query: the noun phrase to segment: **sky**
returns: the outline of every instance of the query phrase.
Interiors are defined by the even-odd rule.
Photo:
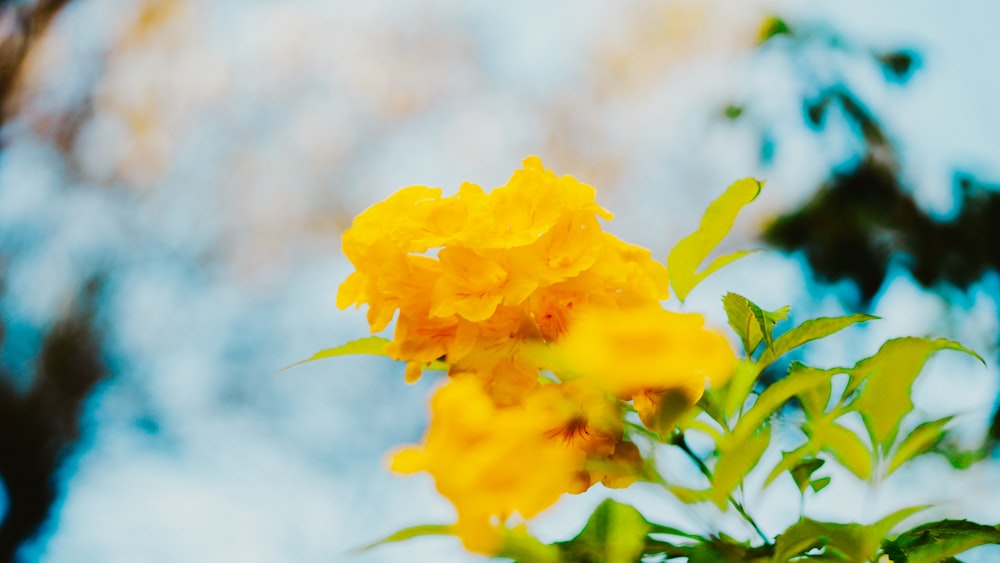
[[[74,302],[85,279],[101,277],[97,319],[112,375],[87,400],[82,440],[59,473],[63,493],[43,533],[25,554],[45,562],[238,560],[243,561],[479,561],[451,538],[421,540],[349,556],[349,551],[405,525],[451,520],[453,513],[426,476],[399,478],[388,473],[385,452],[422,436],[433,378],[406,386],[401,367],[374,357],[327,360],[279,373],[279,369],[322,349],[368,333],[363,311],[336,309],[336,288],[351,270],[339,249],[339,234],[357,213],[405,185],[433,185],[452,193],[465,180],[487,188],[502,184],[526,155],[539,155],[549,168],[598,187],[598,200],[617,215],[607,229],[664,257],[672,244],[696,226],[701,210],[733,180],[751,175],[768,180],[765,192],[742,216],[726,249],[751,245],[768,220],[801,204],[856,147],[842,128],[817,136],[802,121],[803,64],[816,76],[844,75],[868,103],[899,147],[906,185],[925,209],[945,217],[955,209],[951,178],[957,167],[995,182],[1000,176],[1000,74],[987,71],[1000,51],[1000,40],[991,28],[1000,7],[985,1],[949,6],[934,2],[730,1],[505,3],[411,2],[77,0],[60,13],[24,68],[0,154],[0,251],[7,259],[1,309],[8,331],[0,359],[14,367],[28,365],[47,327]],[[981,438],[997,392],[998,280],[987,277],[954,303],[923,290],[900,269],[874,303],[881,321],[812,348],[806,358],[824,366],[852,362],[891,336],[937,334],[959,339],[991,360],[987,369],[951,355],[933,359],[915,392],[917,406],[932,416],[964,411],[959,432],[970,444]],[[684,306],[724,326],[719,295],[736,290],[769,309],[791,303],[796,319],[846,313],[835,288],[815,284],[799,258],[765,251],[706,280]],[[834,30],[855,47],[833,54],[811,51],[803,60],[753,47],[761,23],[772,12],[803,30]],[[950,500],[940,513],[1000,522],[999,502],[987,502],[977,491],[1000,490],[998,469],[990,462],[937,490],[918,492]],[[864,501],[885,509],[945,469],[935,460],[909,471],[872,502],[848,482],[832,504],[816,504],[816,516],[850,517]],[[536,524],[540,536],[565,539],[607,492],[598,490],[562,502]],[[918,50],[921,63],[907,84],[888,84],[865,52],[902,48]],[[686,513],[639,490],[620,494],[671,524],[713,526],[712,515]],[[774,495],[757,500],[764,526],[774,530],[796,516]],[[763,133],[775,139],[774,159],[760,163]],[[722,117],[733,103],[745,109],[738,121]]]

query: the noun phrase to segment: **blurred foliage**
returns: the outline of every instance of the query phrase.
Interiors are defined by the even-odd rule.
[[[830,78],[822,79],[814,74],[803,72],[802,102],[804,122],[818,134],[824,134],[833,112],[845,120],[861,144],[860,154],[833,168],[829,178],[801,208],[776,219],[763,234],[766,241],[787,251],[802,251],[818,276],[825,281],[852,280],[858,287],[862,305],[868,305],[883,285],[890,261],[896,260],[911,271],[917,281],[929,289],[944,283],[965,290],[987,271],[1000,269],[1000,234],[992,219],[1000,210],[1000,190],[965,173],[955,172],[956,211],[951,218],[936,218],[920,208],[904,184],[895,145],[868,106],[857,96],[843,72],[833,72]],[[868,58],[882,69],[887,80],[904,84],[920,66],[921,57],[915,50],[903,48],[880,53],[852,44],[833,30],[817,27],[794,33],[787,23],[775,17],[765,23],[762,42],[771,42],[780,35],[785,49],[794,54],[818,45],[830,54],[829,67],[837,68],[832,56],[843,51],[853,55],[851,61]]]
[[[966,291],[988,272],[1000,271],[1000,227],[993,219],[1000,211],[1000,188],[957,169],[951,187],[955,195],[955,211],[941,218],[922,209],[907,188],[894,141],[851,83],[846,65],[869,64],[879,68],[887,83],[904,86],[922,65],[920,52],[906,47],[887,50],[873,49],[849,40],[837,30],[823,25],[788,22],[776,16],[766,19],[761,29],[759,51],[764,56],[776,49],[798,63],[803,122],[818,135],[826,134],[832,123],[845,123],[860,147],[857,152],[834,166],[813,197],[799,208],[775,219],[764,232],[763,240],[784,251],[801,252],[819,281],[831,283],[846,280],[856,285],[858,300],[850,306],[868,308],[884,286],[891,264],[905,267],[922,286],[933,291],[948,287]],[[775,139],[766,133],[762,138],[761,163],[770,163]],[[996,412],[990,430],[991,441],[1000,440],[1000,410]]]
[[[952,219],[936,219],[921,209],[909,193],[902,188],[896,173],[870,157],[847,173],[836,173],[802,208],[777,219],[765,232],[765,240],[780,248],[791,251],[802,251],[817,274],[826,281],[850,280],[857,284],[863,303],[869,303],[883,285],[890,262],[895,260],[907,267],[922,286],[932,288],[944,283],[966,290],[989,270],[1000,270],[1000,235],[994,219],[1000,212],[1000,193],[962,174],[955,179],[958,196],[958,211]]]
[[[99,290],[98,283],[90,283],[75,305],[46,334],[36,361],[35,372],[28,377],[14,377],[5,366],[0,366],[0,477],[6,490],[8,504],[0,529],[0,561],[15,561],[19,547],[39,533],[61,493],[58,489],[56,474],[80,437],[83,404],[96,385],[109,375],[100,353],[101,339],[94,322],[94,302]],[[13,381],[31,380],[31,386],[24,392],[15,388]],[[0,323],[0,338],[3,327]]]

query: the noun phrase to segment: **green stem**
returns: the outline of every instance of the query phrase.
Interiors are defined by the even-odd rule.
[[[711,471],[701,458],[694,452],[686,442],[683,433],[676,433],[670,442],[681,449],[695,464],[704,476],[711,482],[713,478]],[[771,541],[752,517],[746,510],[744,506],[731,495],[727,497],[730,503],[737,511],[752,527],[764,543],[766,545],[770,545]]]

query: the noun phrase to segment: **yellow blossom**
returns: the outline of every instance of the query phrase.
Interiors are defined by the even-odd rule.
[[[359,215],[343,236],[343,250],[356,269],[339,288],[337,300],[338,307],[367,304],[371,332],[383,331],[398,311],[395,333],[387,352],[393,357],[407,362],[407,381],[417,380],[424,365],[441,357],[453,365],[453,373],[477,372],[496,401],[510,405],[534,390],[539,365],[522,354],[524,344],[558,341],[580,311],[588,308],[648,305],[668,296],[665,266],[652,259],[648,251],[622,242],[602,230],[598,218],[611,219],[612,215],[595,203],[595,189],[568,176],[558,177],[535,157],[528,157],[505,185],[486,193],[474,184],[464,183],[456,195],[442,198],[440,189],[417,186],[403,189]]]
[[[398,451],[391,459],[392,470],[403,473],[426,471],[433,476],[439,492],[453,503],[458,513],[456,532],[471,550],[492,554],[499,547],[492,542],[491,526],[505,524],[513,514],[528,519],[555,503],[562,494],[574,488],[576,477],[586,458],[586,452],[562,439],[552,438],[565,420],[552,412],[552,407],[541,401],[513,407],[497,407],[474,377],[459,377],[453,379],[437,391],[431,401],[431,422],[423,444]]]
[[[579,317],[565,337],[554,348],[555,354],[567,370],[594,382],[610,393],[623,399],[630,399],[641,393],[685,389],[697,400],[709,380],[720,383],[729,377],[736,364],[736,356],[722,333],[705,327],[702,315],[669,312],[656,305],[614,310],[593,310]]]
[[[482,209],[460,244],[481,248],[511,248],[531,244],[551,229],[565,213],[584,212],[609,220],[614,216],[595,203],[595,191],[593,187],[581,183],[570,176],[557,177],[552,171],[545,168],[537,157],[528,157],[523,162],[524,168],[515,172],[506,185],[494,189],[489,195],[489,205]]]

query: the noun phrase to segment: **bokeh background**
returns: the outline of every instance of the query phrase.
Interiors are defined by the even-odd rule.
[[[809,500],[812,517],[870,520],[905,503],[937,502],[930,515],[1000,523],[1000,470],[991,455],[1000,427],[995,421],[1000,299],[1000,37],[996,2],[731,0],[506,2],[265,0],[25,0],[0,2],[0,482],[0,560],[63,562],[286,561],[481,561],[450,538],[424,539],[353,555],[351,550],[408,524],[448,522],[454,514],[427,477],[394,478],[384,466],[386,450],[421,439],[433,377],[405,386],[400,366],[375,358],[328,359],[278,374],[283,366],[367,332],[363,311],[337,311],[333,297],[350,268],[339,251],[339,234],[361,210],[405,185],[500,185],[528,154],[597,188],[599,201],[618,215],[606,228],[661,255],[696,225],[703,208],[733,180],[751,175],[768,181],[763,195],[743,214],[725,248],[766,248],[707,280],[684,305],[724,325],[720,294],[734,290],[770,309],[791,303],[793,320],[864,311],[884,318],[814,346],[796,357],[822,365],[849,365],[894,335],[935,335],[958,339],[988,358],[989,367],[947,352],[932,360],[914,391],[919,411],[929,417],[961,413],[940,452],[899,473],[874,496],[843,475],[828,500]],[[617,494],[666,524],[746,536],[746,530],[708,510],[689,510],[641,488]],[[544,514],[534,529],[545,539],[566,539],[607,492],[598,486]],[[798,516],[797,498],[779,486],[747,504],[766,530],[774,534]],[[999,552],[982,547],[967,559],[987,561]]]

